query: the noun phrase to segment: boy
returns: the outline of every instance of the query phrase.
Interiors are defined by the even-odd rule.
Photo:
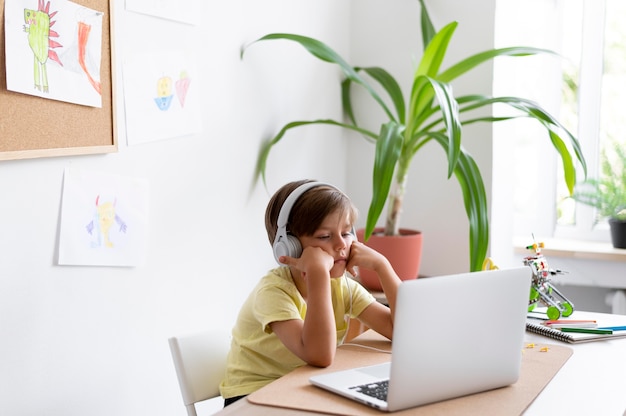
[[[353,227],[358,213],[349,198],[333,186],[309,180],[287,183],[275,193],[267,206],[265,220],[269,241],[273,246],[275,258],[282,265],[270,271],[257,285],[243,305],[232,333],[233,339],[227,361],[227,372],[219,388],[226,406],[258,389],[298,367],[306,364],[325,367],[332,363],[337,345],[342,342],[347,332],[350,318],[356,318],[368,327],[391,340],[393,329],[393,316],[399,279],[387,259],[379,253],[357,241]],[[377,303],[372,295],[355,281],[346,277],[346,272],[356,275],[356,267],[372,269],[378,274],[390,307]]]

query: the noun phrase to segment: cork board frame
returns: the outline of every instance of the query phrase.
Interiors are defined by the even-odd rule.
[[[7,90],[6,71],[4,12],[5,0],[0,0],[0,160],[20,159],[89,154],[108,153],[117,152],[117,143],[115,123],[115,106],[114,93],[115,89],[112,28],[113,16],[113,2],[108,0],[72,0],[77,4],[103,12],[102,55],[100,78],[102,97],[102,108],[96,108],[22,94]],[[35,9],[37,5],[37,0],[33,0]]]

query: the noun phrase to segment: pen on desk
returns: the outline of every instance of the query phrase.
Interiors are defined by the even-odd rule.
[[[587,323],[557,323],[551,324],[545,323],[546,326],[552,328],[556,329],[569,328],[596,328],[599,326],[595,323],[589,322]],[[604,329],[613,329],[611,328],[601,328]]]
[[[610,329],[591,328],[569,327],[559,328],[563,332],[582,333],[595,334],[611,334],[614,332]]]
[[[546,325],[559,324],[567,324],[586,323],[596,323],[596,320],[579,320],[569,319],[565,319],[563,320],[549,320],[545,322]]]
[[[598,327],[597,329],[607,330],[616,331],[626,331],[626,326],[609,326],[607,327]]]

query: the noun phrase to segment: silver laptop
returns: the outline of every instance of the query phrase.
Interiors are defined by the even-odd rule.
[[[513,268],[417,279],[401,283],[397,297],[391,362],[383,364],[311,376],[310,383],[384,411],[395,411],[498,388],[515,383],[519,377],[532,271],[527,267]]]

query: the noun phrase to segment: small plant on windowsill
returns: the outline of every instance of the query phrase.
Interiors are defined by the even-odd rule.
[[[564,177],[571,194],[576,182],[575,156],[586,172],[585,162],[577,139],[554,118],[533,101],[516,97],[491,97],[477,94],[461,96],[454,96],[451,82],[483,63],[500,56],[518,57],[553,52],[532,47],[514,47],[488,50],[471,56],[444,70],[441,66],[458,23],[453,21],[436,33],[423,1],[420,0],[422,37],[424,52],[414,73],[413,82],[408,96],[404,95],[399,84],[393,76],[381,67],[353,67],[327,45],[315,39],[295,34],[274,33],[262,37],[252,43],[271,40],[285,40],[298,43],[316,58],[338,66],[345,76],[341,86],[343,108],[348,121],[327,119],[293,121],[282,127],[276,135],[265,143],[260,151],[256,176],[264,178],[270,150],[292,129],[314,124],[332,125],[358,132],[367,140],[376,144],[372,170],[372,194],[365,227],[365,241],[370,238],[386,204],[387,216],[384,232],[387,237],[400,235],[400,220],[410,166],[416,155],[430,142],[438,143],[447,155],[447,173],[449,178],[454,175],[460,184],[469,225],[470,271],[480,270],[487,253],[489,234],[487,197],[480,171],[472,156],[462,145],[462,125],[480,122],[490,123],[524,117],[534,119],[546,128],[548,136],[563,162]],[[366,130],[358,121],[352,105],[351,89],[354,85],[362,87],[380,107],[386,118],[377,131]],[[474,110],[488,109],[495,104],[502,104],[519,111],[516,115],[499,117],[489,116],[470,116]],[[389,96],[387,102],[377,93],[381,89]]]
[[[612,244],[616,248],[626,248],[626,147],[613,141],[609,149],[603,149],[601,155],[600,178],[590,178],[576,186],[573,198],[580,203],[596,208],[597,212],[596,222],[607,218],[611,229]]]

